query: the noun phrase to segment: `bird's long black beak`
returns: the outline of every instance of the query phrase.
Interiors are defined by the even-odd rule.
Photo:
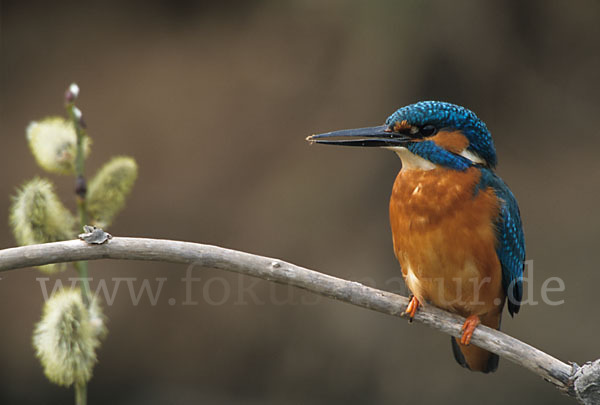
[[[348,146],[373,147],[405,146],[413,140],[405,134],[390,131],[386,125],[355,129],[342,130],[313,135],[306,138],[308,142],[315,143]]]

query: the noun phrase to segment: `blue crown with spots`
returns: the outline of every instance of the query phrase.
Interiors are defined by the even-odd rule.
[[[487,162],[490,167],[495,167],[497,163],[497,159],[494,144],[491,135],[484,122],[479,119],[474,112],[466,108],[451,103],[435,101],[424,101],[406,106],[399,109],[390,116],[386,121],[386,125],[392,127],[395,123],[405,120],[411,125],[422,127],[426,125],[434,125],[438,130],[445,129],[459,130],[467,137],[469,144],[467,149],[475,153]]]

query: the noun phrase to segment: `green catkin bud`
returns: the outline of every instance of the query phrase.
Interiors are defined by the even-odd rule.
[[[63,289],[51,297],[45,304],[42,319],[36,326],[33,337],[33,345],[44,369],[44,373],[50,381],[59,385],[68,386],[74,384],[83,384],[90,380],[93,367],[97,361],[96,350],[100,345],[100,339],[106,335],[105,321],[96,299],[92,300],[89,309],[84,305],[79,289]]]
[[[13,199],[13,203],[10,210],[10,222],[16,240],[19,245],[28,245],[72,239],[74,235],[75,218],[62,204],[55,193],[52,185],[48,180],[35,178],[24,185]],[[46,265],[39,268],[48,271],[56,271],[65,267],[57,265]]]
[[[37,122],[31,122],[27,128],[26,133],[30,148],[36,160],[41,167],[49,172],[61,174],[73,174],[75,171],[75,162],[77,146],[77,136],[72,122],[60,117],[49,117]],[[90,138],[86,136],[83,140],[84,152],[86,156],[89,154],[90,146]]]
[[[124,207],[125,201],[133,186],[137,176],[137,164],[133,158],[121,156],[114,158],[104,165],[90,182],[88,186],[87,203],[87,208],[94,225],[103,228],[109,226],[120,210]]]

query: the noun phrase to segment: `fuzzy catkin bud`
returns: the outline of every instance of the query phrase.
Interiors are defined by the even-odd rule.
[[[73,174],[75,170],[75,162],[77,147],[77,136],[72,122],[59,117],[50,117],[38,122],[31,122],[27,128],[26,133],[30,148],[36,160],[41,167],[49,172],[61,174]],[[86,136],[83,140],[84,154],[89,155],[90,145],[89,137]]]
[[[35,178],[24,185],[13,199],[13,203],[10,210],[10,223],[16,240],[19,245],[27,245],[59,241],[73,238],[74,234],[75,218],[62,204],[55,193],[52,185],[48,180]],[[58,265],[46,265],[39,268],[48,271],[56,271],[62,267]]]
[[[68,103],[72,103],[77,99],[80,90],[78,85],[76,83],[72,83],[69,87],[65,93],[65,101]]]
[[[111,224],[114,218],[123,207],[126,199],[133,186],[137,176],[137,165],[134,158],[122,156],[114,158],[104,165],[90,182],[88,186],[87,203],[87,208],[90,215],[93,220],[94,225],[103,228]]]
[[[93,367],[97,361],[96,350],[100,344],[100,340],[107,334],[101,309],[96,300],[92,300],[89,310],[84,304],[79,289],[63,289],[51,297],[45,304],[42,319],[36,326],[33,337],[33,343],[36,353],[44,368],[44,372],[49,380],[59,385],[68,386],[74,384],[83,384],[90,380]]]

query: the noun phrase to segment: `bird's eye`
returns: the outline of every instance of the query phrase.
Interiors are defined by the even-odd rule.
[[[427,137],[432,135],[436,133],[437,132],[437,128],[435,126],[431,125],[426,125],[422,127],[420,131],[422,136]]]

